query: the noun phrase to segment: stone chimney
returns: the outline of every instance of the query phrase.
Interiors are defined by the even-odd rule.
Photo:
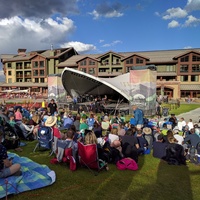
[[[18,55],[25,56],[26,56],[26,49],[18,49]]]

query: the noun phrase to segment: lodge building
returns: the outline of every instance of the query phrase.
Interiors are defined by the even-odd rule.
[[[157,70],[157,95],[162,94],[174,99],[181,98],[185,98],[189,96],[192,98],[200,98],[200,48],[172,50],[147,51],[133,52],[115,52],[111,51],[99,54],[79,54],[72,48],[62,48],[62,49],[34,51],[26,53],[25,49],[19,49],[17,55],[1,55],[1,61],[3,64],[3,68],[6,82],[0,85],[0,90],[9,89],[15,87],[19,87],[22,89],[30,88],[30,92],[38,92],[47,95],[47,79],[48,75],[61,73],[65,67],[76,69],[94,76],[103,78],[107,77],[111,78],[128,72],[133,68],[149,65],[154,65]]]

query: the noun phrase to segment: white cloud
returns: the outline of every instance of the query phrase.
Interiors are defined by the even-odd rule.
[[[193,47],[189,46],[185,46],[187,47],[184,47],[184,49],[191,49]]]
[[[187,10],[190,12],[196,10],[200,10],[200,1],[198,0],[188,0],[187,4],[185,8]]]
[[[0,20],[0,37],[1,41],[0,46],[0,53],[16,53],[18,48],[25,48],[29,51],[37,49],[49,49],[51,44],[61,44],[65,42],[67,37],[73,32],[75,28],[74,24],[72,20],[67,18],[59,18],[55,19],[49,18],[41,20],[41,19],[34,20],[28,19],[23,19],[16,16],[11,18],[7,18]]]
[[[95,10],[94,10],[88,14],[93,15],[93,19],[98,19],[101,15]]]
[[[89,51],[96,50],[96,47],[94,45],[90,44],[85,44],[81,42],[75,41],[70,41],[72,42],[68,42],[61,45],[61,48],[74,47],[77,52],[81,53],[85,53]]]
[[[153,13],[157,16],[161,16],[159,12],[157,12]]]
[[[179,7],[177,8],[171,8],[166,11],[167,14],[163,16],[163,19],[168,20],[168,19],[177,18],[183,18],[187,16],[187,11],[182,9]]]
[[[125,5],[118,2],[110,3],[112,2],[105,1],[105,2],[98,4],[95,9],[91,12],[89,14],[93,15],[93,19],[99,19],[100,17],[111,18],[115,17],[119,17],[123,16],[123,12],[126,8],[126,6],[123,6]]]
[[[0,11],[0,17],[1,19],[8,18],[15,16],[20,16],[26,18],[30,18],[34,17],[41,18],[47,18],[50,16],[54,15],[55,13],[60,15],[65,16],[69,14],[75,14],[79,13],[78,2],[78,0],[58,0],[54,1],[50,0],[45,0],[39,1],[35,0],[24,0],[26,1],[18,0],[7,0],[2,3],[1,2]]]
[[[102,45],[102,47],[107,47],[114,46],[120,43],[122,43],[122,41],[118,40],[117,40],[113,41],[113,42]]]
[[[99,19],[100,17],[111,18],[115,17],[119,17],[123,16],[123,13],[119,12],[115,10],[109,12],[104,14],[102,14],[95,10],[94,10],[90,13],[88,13],[94,16],[93,19]]]
[[[186,21],[185,22],[184,26],[188,27],[189,26],[196,26],[200,23],[200,19],[198,19],[195,17],[191,15],[189,16],[188,16]]]
[[[168,28],[174,28],[180,26],[179,22],[175,21],[177,20],[173,20],[169,23],[168,24]]]
[[[99,43],[103,43],[105,41],[101,39],[100,41],[99,39]]]

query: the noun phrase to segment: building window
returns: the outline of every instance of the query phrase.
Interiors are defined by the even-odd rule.
[[[40,68],[44,68],[44,61],[40,61]]]
[[[80,66],[86,66],[87,62],[86,64],[86,60],[82,60],[80,63]]]
[[[104,69],[99,69],[100,74],[102,72],[106,72],[107,69],[109,70],[109,68]]]
[[[192,72],[200,72],[200,64],[195,64],[193,65],[192,66]]]
[[[181,65],[180,68],[180,72],[188,72],[188,65]]]
[[[10,68],[12,67],[11,63],[7,63],[7,67]]]
[[[44,83],[45,79],[44,78],[40,78],[40,82],[43,83]]]
[[[44,70],[40,70],[40,76],[44,76]]]
[[[89,68],[89,74],[95,74],[95,68]]]
[[[12,75],[12,71],[8,71],[8,76],[11,76]]]
[[[188,76],[186,75],[184,76],[182,76],[180,77],[182,82],[187,82],[188,80]]]
[[[186,56],[181,58],[181,62],[188,62],[189,60],[189,56]]]
[[[38,70],[34,70],[33,72],[33,76],[38,76]]]
[[[80,72],[81,71],[86,73],[86,68],[80,68]]]
[[[136,59],[136,64],[142,64],[143,63],[143,59],[137,58]]]
[[[12,78],[8,78],[8,83],[12,83]]]
[[[91,60],[89,60],[89,65],[95,65],[95,61]]]
[[[126,64],[133,64],[133,58],[128,59],[126,60]]]
[[[192,61],[195,62],[200,61],[200,56],[197,56],[193,55],[192,57]]]
[[[39,83],[39,78],[35,78],[35,83]]]
[[[199,76],[197,75],[191,75],[191,81],[194,82],[198,82],[199,80]]]
[[[175,72],[176,70],[175,66],[174,65],[170,66],[171,65],[167,66],[166,67],[166,71],[171,72]]]
[[[37,62],[33,62],[33,66],[34,68],[38,68],[38,62],[36,61]]]
[[[130,72],[131,68],[132,67],[126,67],[126,73]]]
[[[103,65],[109,65],[109,60],[108,59],[103,61]]]

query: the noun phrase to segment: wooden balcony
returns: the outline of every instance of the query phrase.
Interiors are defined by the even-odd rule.
[[[23,66],[16,66],[16,70],[20,70],[23,69]]]
[[[16,74],[16,78],[23,78],[23,74]]]
[[[98,72],[98,76],[115,76],[113,77],[124,74],[121,72]]]

